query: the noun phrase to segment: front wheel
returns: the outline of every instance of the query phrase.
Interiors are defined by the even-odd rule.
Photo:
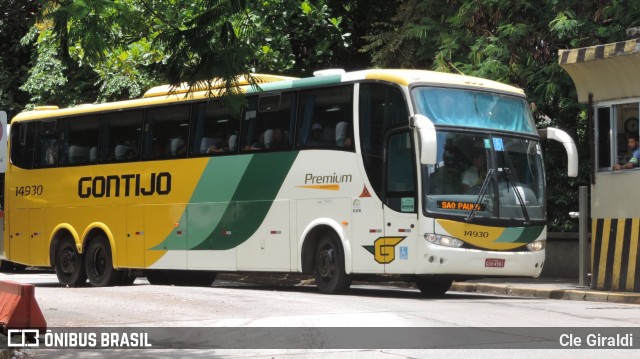
[[[314,276],[317,287],[320,292],[331,294],[343,292],[348,289],[351,283],[351,277],[345,273],[344,257],[340,246],[335,238],[326,234],[318,244],[316,251],[314,265]]]
[[[56,249],[55,264],[55,271],[59,282],[66,286],[73,287],[81,285],[86,282],[87,278],[84,261],[81,254],[79,254],[74,241],[70,239],[63,239]]]
[[[105,237],[100,235],[93,239],[88,246],[85,255],[85,261],[86,273],[90,283],[96,287],[112,286],[120,282],[122,272],[118,271],[113,268],[112,256],[110,246],[108,241]]]
[[[452,284],[453,280],[435,279],[424,279],[420,278],[416,280],[416,284],[417,288],[421,291],[422,295],[426,297],[440,297],[444,295],[450,288]]]

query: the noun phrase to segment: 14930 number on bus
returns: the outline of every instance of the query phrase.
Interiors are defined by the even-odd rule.
[[[28,186],[20,186],[16,187],[16,191],[15,195],[18,196],[27,196],[34,195],[38,196],[43,194],[43,186],[41,185],[32,185]]]

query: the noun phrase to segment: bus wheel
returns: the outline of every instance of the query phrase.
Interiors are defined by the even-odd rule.
[[[316,252],[314,266],[314,276],[317,287],[320,292],[332,294],[342,292],[349,288],[352,279],[345,273],[344,264],[344,259],[340,248],[337,243],[337,240],[326,234],[319,242]]]
[[[422,295],[426,297],[439,297],[444,295],[450,288],[452,284],[453,280],[433,279],[424,279],[420,278],[416,280],[416,284],[417,288],[421,291]]]
[[[112,263],[112,256],[110,247],[107,239],[103,236],[98,236],[91,241],[88,246],[85,255],[85,261],[86,273],[90,283],[96,287],[112,286],[113,285],[118,284],[123,273],[114,269]]]
[[[77,251],[74,241],[70,239],[63,239],[57,247],[55,261],[55,271],[59,282],[64,285],[71,287],[82,285],[86,282],[87,278],[83,257]]]

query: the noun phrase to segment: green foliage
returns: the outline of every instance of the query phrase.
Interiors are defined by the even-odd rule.
[[[32,102],[64,106],[80,103],[123,99],[138,96],[147,88],[160,83],[170,83],[176,86],[186,81],[192,88],[207,85],[214,79],[224,79],[227,93],[231,93],[239,75],[258,71],[280,73],[288,71],[297,74],[309,73],[318,67],[331,66],[339,51],[350,46],[349,34],[341,31],[342,16],[331,16],[330,9],[323,0],[309,1],[277,0],[253,2],[221,0],[117,0],[52,0],[43,2],[44,9],[40,14],[39,21],[25,38],[24,43],[35,45],[37,52],[35,62],[22,89],[30,93]]]
[[[26,33],[33,22],[39,9],[37,3],[18,0],[3,0],[0,15],[0,110],[6,111],[10,118],[20,112],[28,101],[28,94],[18,88],[27,78],[32,49],[28,46],[22,46],[20,40]]]

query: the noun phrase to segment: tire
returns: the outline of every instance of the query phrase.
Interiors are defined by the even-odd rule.
[[[69,287],[75,287],[85,284],[87,279],[84,260],[81,254],[79,254],[74,241],[68,238],[61,240],[56,249],[55,260],[55,270],[59,283]]]
[[[194,286],[202,286],[207,287],[212,285],[215,280],[217,273],[209,271],[172,270],[150,270],[146,273],[149,284],[156,285]]]
[[[420,291],[423,296],[428,297],[442,297],[450,288],[452,284],[453,280],[433,279],[424,279],[420,278],[416,280],[416,286]]]
[[[338,241],[332,235],[324,235],[319,242],[315,252],[314,267],[314,276],[317,288],[321,293],[332,294],[340,293],[348,289],[351,283],[351,277],[345,273],[344,258],[342,248],[338,245]]]
[[[119,283],[123,272],[115,270],[113,266],[111,249],[108,240],[102,235],[94,237],[89,244],[85,253],[85,260],[86,274],[91,285],[97,287],[113,286]]]

